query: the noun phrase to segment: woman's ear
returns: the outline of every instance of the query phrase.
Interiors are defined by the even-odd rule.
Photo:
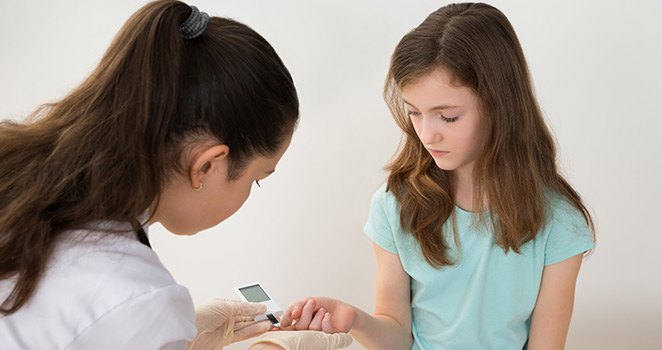
[[[227,145],[214,144],[196,147],[190,160],[189,174],[192,188],[196,190],[200,190],[205,177],[213,172],[220,170],[227,171],[229,148]]]

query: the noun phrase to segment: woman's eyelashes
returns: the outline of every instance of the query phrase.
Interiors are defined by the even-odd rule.
[[[439,114],[439,116],[443,121],[448,123],[455,122],[459,117],[460,116],[447,117],[441,114]],[[413,117],[420,117],[421,115],[421,113],[416,111],[408,110],[407,113],[410,118]]]

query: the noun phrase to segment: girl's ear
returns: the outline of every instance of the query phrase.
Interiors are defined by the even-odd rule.
[[[227,159],[228,161],[229,148],[227,145],[215,144],[215,145],[199,147],[195,151],[189,162],[189,174],[192,188],[196,189],[200,189],[205,177],[213,172],[221,170],[226,171],[228,166]]]

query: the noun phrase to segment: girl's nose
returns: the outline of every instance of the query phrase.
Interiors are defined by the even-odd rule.
[[[419,136],[423,144],[434,144],[440,142],[442,139],[442,129],[440,124],[439,126],[439,120],[435,120],[435,118],[427,117],[423,117],[421,125],[421,130]]]

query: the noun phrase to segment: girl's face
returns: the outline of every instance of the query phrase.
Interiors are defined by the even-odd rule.
[[[431,73],[421,77],[406,85],[401,91],[407,111],[419,139],[434,159],[437,166],[444,170],[453,171],[461,177],[471,176],[474,161],[481,145],[480,118],[478,110],[478,99],[471,89],[453,84],[450,76],[444,69],[438,69]]]
[[[193,154],[189,162],[193,169],[200,170],[184,175],[179,175],[166,187],[161,196],[153,221],[158,221],[172,233],[183,235],[190,235],[215,226],[235,213],[247,199],[255,182],[262,180],[274,172],[277,164],[291,142],[291,135],[283,143],[275,155],[271,157],[258,156],[251,161],[238,177],[231,181],[228,180],[228,163],[227,152],[232,151],[223,145],[201,145]],[[193,189],[202,183],[200,190]],[[199,168],[194,164],[201,164]]]

